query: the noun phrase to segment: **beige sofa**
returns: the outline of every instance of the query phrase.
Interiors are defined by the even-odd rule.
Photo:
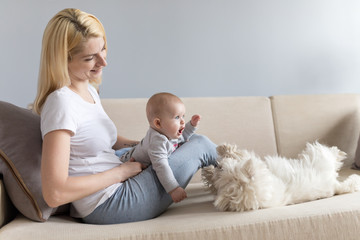
[[[0,220],[3,225],[0,230],[0,240],[74,239],[78,240],[93,239],[204,239],[315,239],[360,239],[360,193],[347,194],[300,204],[282,207],[237,213],[238,212],[219,212],[212,204],[214,197],[204,189],[198,173],[187,188],[188,198],[180,203],[174,204],[160,217],[147,221],[113,225],[91,225],[80,223],[65,215],[52,216],[44,223],[34,222],[19,214],[13,219],[14,211],[7,197],[2,183],[0,190],[1,207]],[[346,94],[334,95],[254,97],[200,98],[183,98],[187,108],[187,118],[195,113],[202,114],[202,119],[198,132],[207,136],[218,144],[225,142],[237,144],[239,147],[253,150],[260,155],[277,154],[294,158],[304,147],[306,142],[318,140],[322,143],[337,146],[349,154],[341,173],[342,177],[358,171],[350,169],[356,151],[360,127],[360,95]],[[144,111],[146,99],[103,99],[104,108],[117,125],[120,134],[137,140],[143,137],[148,127]]]

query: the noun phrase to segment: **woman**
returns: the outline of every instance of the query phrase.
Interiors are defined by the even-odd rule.
[[[55,207],[72,202],[71,216],[82,218],[84,222],[99,224],[109,224],[144,220],[156,217],[164,211],[172,202],[171,198],[165,191],[159,182],[151,166],[145,169],[140,163],[133,161],[121,163],[115,154],[114,149],[120,149],[138,143],[117,135],[115,126],[103,110],[98,93],[92,85],[101,83],[102,68],[106,66],[107,43],[104,28],[98,19],[94,16],[76,9],[64,9],[54,16],[49,22],[45,30],[43,39],[39,78],[38,93],[34,103],[34,109],[41,117],[41,128],[43,139],[43,147],[41,168],[43,196],[49,206]],[[169,158],[169,164],[180,185],[184,188],[198,168],[215,163],[216,154],[215,145],[204,136],[194,136],[190,142],[185,144]]]

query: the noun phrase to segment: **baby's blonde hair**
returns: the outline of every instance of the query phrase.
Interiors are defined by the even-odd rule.
[[[164,112],[168,111],[169,110],[169,106],[174,103],[183,103],[180,98],[173,94],[165,92],[161,92],[153,95],[149,99],[146,106],[146,110],[147,118],[150,124],[151,124],[154,119],[158,117],[160,118]]]
[[[71,57],[83,50],[82,49],[83,43],[91,37],[103,37],[105,44],[105,50],[107,47],[105,31],[100,21],[94,16],[78,9],[67,8],[61,11],[52,18],[47,25],[43,35],[42,46],[37,95],[34,102],[33,107],[34,112],[40,114],[43,105],[48,95],[59,88],[70,85],[70,79],[68,71],[68,62],[71,61]],[[90,83],[98,86],[101,82],[101,78],[97,79],[90,79]]]

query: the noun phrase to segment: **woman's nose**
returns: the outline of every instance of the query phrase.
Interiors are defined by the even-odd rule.
[[[97,55],[97,63],[96,61],[97,66],[100,66],[105,67],[107,64],[106,58],[107,54],[106,51],[103,51]]]
[[[98,65],[101,66],[105,67],[107,65],[106,56],[100,56],[98,61]]]

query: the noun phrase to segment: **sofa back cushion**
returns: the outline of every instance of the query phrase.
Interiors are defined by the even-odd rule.
[[[6,191],[15,207],[24,215],[29,218],[36,221],[45,221],[52,213],[53,209],[47,206],[43,198],[41,188],[41,177],[40,172],[42,140],[40,130],[40,117],[34,114],[29,110],[4,102],[0,102],[0,174],[2,175]]]
[[[197,113],[202,116],[199,127],[198,133],[208,136],[214,143],[219,144],[226,143],[235,144],[241,149],[253,150],[261,156],[272,154],[276,154],[276,144],[272,117],[270,100],[266,97],[225,97],[217,98],[183,98],[187,110],[186,115],[189,120],[192,115]]]
[[[306,142],[313,142],[317,140],[321,143],[331,146],[337,146],[348,154],[348,158],[344,161],[344,166],[350,166],[353,162],[359,136],[360,122],[360,96],[351,94],[335,94],[333,95],[277,96],[271,97],[278,150],[280,155],[288,157],[297,157],[298,153],[304,149]]]
[[[272,117],[270,100],[266,97],[223,97],[204,98],[182,98],[186,108],[186,121],[190,121],[192,114],[199,114],[202,116],[197,133],[208,136],[215,144],[228,143],[236,144],[241,148],[253,150],[259,155],[276,154],[276,144]],[[145,135],[149,125],[146,118],[145,110],[147,99],[102,99],[102,103],[105,110],[118,128],[118,134],[132,139],[141,140]]]
[[[116,126],[118,131],[118,135],[119,135],[135,140],[141,140],[148,129],[149,125],[147,120],[145,111],[147,99],[143,98],[136,99],[102,99],[101,101],[104,109]]]

